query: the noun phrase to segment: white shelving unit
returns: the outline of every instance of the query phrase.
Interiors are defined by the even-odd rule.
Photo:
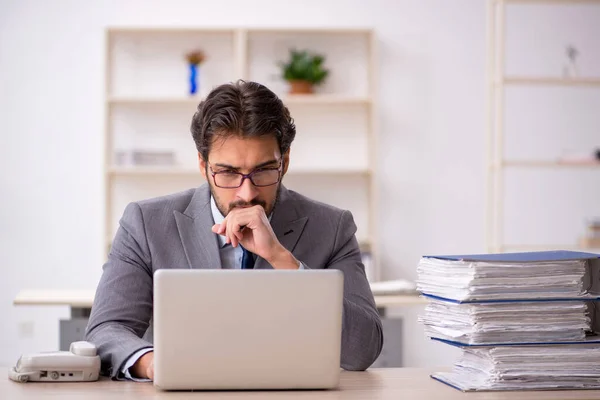
[[[377,144],[376,37],[371,29],[225,28],[221,29],[144,27],[108,28],[106,35],[106,89],[105,98],[106,120],[105,188],[106,238],[108,246],[115,233],[124,208],[128,202],[166,194],[202,185],[204,181],[198,168],[197,155],[189,129],[192,117],[199,102],[214,86],[240,79],[258,81],[275,91],[289,108],[297,126],[297,135],[291,149],[291,166],[283,181],[285,186],[308,196],[352,211],[358,227],[357,237],[363,250],[372,254],[371,281],[379,280],[377,233],[375,224],[378,187],[374,161]],[[286,60],[290,48],[307,49],[326,55],[326,68],[331,71],[327,81],[312,95],[287,95],[287,85],[279,76],[277,62]],[[160,166],[117,163],[116,153],[135,149],[172,151],[175,155],[175,164]],[[187,95],[188,73],[184,54],[195,49],[204,51],[208,59],[200,66],[199,95]]]
[[[572,171],[572,173],[583,173],[582,171],[600,172],[600,162],[590,161],[572,161],[528,159],[507,159],[505,154],[506,134],[505,120],[507,104],[506,90],[510,87],[519,87],[534,90],[549,88],[564,90],[580,90],[584,88],[600,89],[600,77],[574,77],[523,75],[506,74],[506,6],[520,5],[539,6],[553,6],[600,5],[600,0],[488,0],[488,25],[487,44],[488,48],[487,71],[488,100],[487,107],[487,133],[488,141],[487,156],[488,160],[487,171],[487,203],[486,240],[488,252],[525,251],[556,249],[591,251],[600,249],[589,249],[579,245],[577,239],[569,244],[508,243],[505,239],[505,218],[506,174],[509,169],[517,173],[537,173],[542,170],[558,173],[558,171]],[[526,197],[526,192],[520,194]]]

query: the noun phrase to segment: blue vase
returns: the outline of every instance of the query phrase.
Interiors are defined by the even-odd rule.
[[[191,95],[195,95],[198,91],[198,83],[197,85],[199,75],[198,66],[195,64],[189,64],[189,94]]]

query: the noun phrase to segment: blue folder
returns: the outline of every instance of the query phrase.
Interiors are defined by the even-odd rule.
[[[568,341],[537,342],[529,342],[507,343],[474,344],[465,343],[436,337],[430,337],[430,339],[435,341],[461,348],[470,347],[497,347],[520,346],[535,346],[558,345],[569,345],[592,344],[600,344],[600,335],[595,334],[589,336],[582,340]]]
[[[600,259],[600,254],[572,251],[559,250],[555,251],[544,251],[530,252],[508,253],[487,254],[465,255],[452,255],[424,256],[424,258],[432,258],[455,261],[507,262],[514,263],[542,262],[549,261],[587,260],[594,259]]]

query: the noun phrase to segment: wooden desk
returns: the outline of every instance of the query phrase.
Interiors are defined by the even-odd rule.
[[[150,383],[123,382],[111,381],[104,378],[98,382],[84,383],[16,383],[7,379],[7,368],[0,368],[0,393],[0,398],[13,400],[30,399],[56,399],[83,398],[87,400],[114,399],[139,399],[143,398],[164,399],[197,399],[218,398],[263,399],[267,398],[286,399],[308,398],[313,400],[328,399],[366,399],[370,400],[377,399],[389,400],[417,399],[421,400],[436,399],[452,400],[456,399],[465,400],[521,399],[525,400],[542,399],[600,399],[600,391],[497,392],[463,393],[431,379],[428,375],[433,371],[422,369],[401,368],[395,369],[374,369],[363,372],[342,371],[339,390],[321,391],[277,391],[263,392],[259,391],[219,392],[163,392],[158,390]]]

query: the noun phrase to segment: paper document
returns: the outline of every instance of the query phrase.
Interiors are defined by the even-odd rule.
[[[584,298],[589,288],[584,286],[584,276],[586,272],[586,260],[572,260],[548,262],[514,264],[495,262],[458,261],[430,258],[422,258],[417,268],[418,275],[417,288],[422,293],[460,301],[471,300],[532,299],[569,298]]]
[[[600,388],[600,345],[554,345],[552,346],[515,346],[499,347],[465,348],[460,359],[455,365],[451,373],[434,373],[433,377],[459,389],[467,391],[478,390],[510,390],[533,389],[581,389]]]
[[[498,344],[581,341],[591,329],[591,319],[589,315],[588,304],[582,301],[522,302],[498,303],[456,303],[432,299],[426,307],[424,313],[418,320],[425,325],[425,332],[427,336],[444,339],[465,344]]]
[[[463,391],[579,389],[600,389],[600,336],[597,332],[600,328],[600,256],[588,253],[561,251],[541,252],[423,257],[418,264],[417,288],[429,301],[419,320],[424,326],[426,335],[440,342],[461,348],[462,354],[451,372],[436,373],[431,377]]]

